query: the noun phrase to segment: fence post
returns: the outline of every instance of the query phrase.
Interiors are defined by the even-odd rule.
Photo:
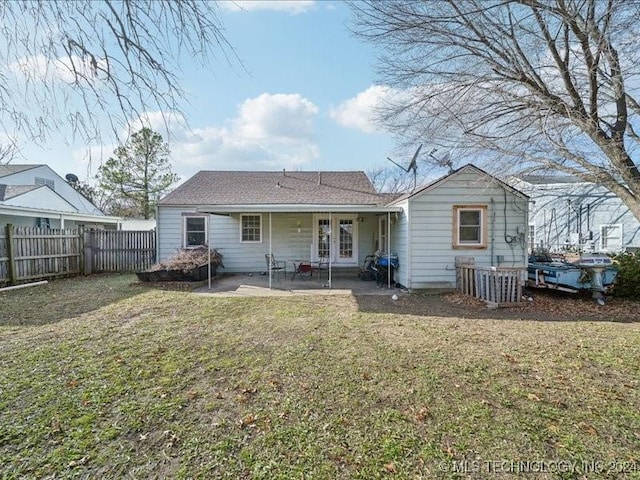
[[[9,281],[11,285],[16,285],[18,280],[16,265],[15,261],[14,238],[14,226],[11,224],[6,224],[7,253],[8,261],[7,268],[7,272],[9,277]]]
[[[89,276],[92,272],[92,239],[91,230],[85,228],[83,231],[84,246],[83,250],[84,258],[84,274]]]

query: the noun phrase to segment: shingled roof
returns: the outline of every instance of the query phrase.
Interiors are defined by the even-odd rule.
[[[28,192],[39,188],[43,188],[42,186],[34,185],[10,185],[0,184],[0,201],[5,201],[23,194]]]
[[[5,164],[0,166],[0,177],[11,175],[17,173],[27,170],[42,166],[41,164]]]
[[[377,194],[373,186],[363,171],[324,171],[320,172],[298,171],[289,172],[281,171],[200,171],[160,201],[160,205],[317,205],[384,205],[388,200],[385,196]]]

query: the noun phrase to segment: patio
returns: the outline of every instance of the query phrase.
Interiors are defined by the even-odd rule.
[[[391,295],[395,294],[400,295],[407,294],[406,290],[393,287],[377,286],[375,281],[363,281],[358,276],[358,272],[350,270],[346,272],[333,272],[330,285],[329,283],[327,273],[323,272],[309,276],[298,275],[292,280],[292,273],[278,275],[274,275],[269,289],[269,276],[261,273],[223,273],[212,279],[211,289],[206,285],[195,291],[199,293],[221,296],[282,296],[305,295]]]

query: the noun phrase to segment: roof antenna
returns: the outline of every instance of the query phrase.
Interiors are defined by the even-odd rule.
[[[321,185],[321,173],[322,172],[318,171],[318,185]]]
[[[413,170],[414,182],[412,191],[416,189],[417,173],[417,158],[421,149],[423,145],[420,144],[413,156],[412,160],[406,169],[401,165],[391,159],[391,158],[387,157],[387,159],[397,166],[404,170],[408,173],[409,171]]]
[[[284,167],[282,171],[283,172],[283,176],[286,176],[286,170]]]

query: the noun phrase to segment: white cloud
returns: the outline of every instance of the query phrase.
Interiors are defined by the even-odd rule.
[[[239,105],[236,117],[229,119],[219,126],[207,126],[190,130],[185,125],[184,119],[178,116],[163,117],[160,112],[146,112],[142,119],[131,122],[131,133],[146,125],[158,132],[169,142],[174,172],[185,179],[202,169],[216,170],[297,169],[319,157],[319,148],[314,139],[313,119],[320,113],[318,107],[299,94],[264,94],[248,99]],[[97,170],[96,158],[100,155],[104,161],[112,154],[114,146],[105,146],[101,148],[91,148],[93,171]],[[76,153],[76,161],[86,157],[86,151]]]
[[[315,8],[316,4],[315,0],[287,0],[281,1],[273,0],[237,0],[221,2],[222,8],[229,11],[245,11],[249,12],[254,11],[265,10],[284,12],[294,15],[304,13]]]
[[[74,55],[52,59],[39,54],[34,56],[23,57],[8,65],[8,69],[14,73],[22,76],[28,80],[34,79],[38,81],[45,82],[52,80],[58,80],[67,83],[73,83],[78,75],[88,79],[92,78],[94,74],[94,68],[85,60],[78,56]],[[97,67],[104,69],[106,65],[103,59],[98,59]]]
[[[341,125],[345,127],[358,129],[366,133],[375,133],[381,131],[380,127],[375,123],[375,118],[377,110],[385,105],[390,103],[400,93],[391,87],[380,85],[372,85],[368,89],[345,101],[336,107],[331,108],[329,114],[331,118]]]
[[[319,149],[313,138],[313,120],[319,112],[317,106],[299,94],[265,94],[246,100],[239,106],[237,117],[228,121],[225,126],[213,126],[195,129],[191,135],[172,146],[173,157],[176,163],[181,163],[186,166],[211,169],[263,169],[298,168],[319,156]]]

